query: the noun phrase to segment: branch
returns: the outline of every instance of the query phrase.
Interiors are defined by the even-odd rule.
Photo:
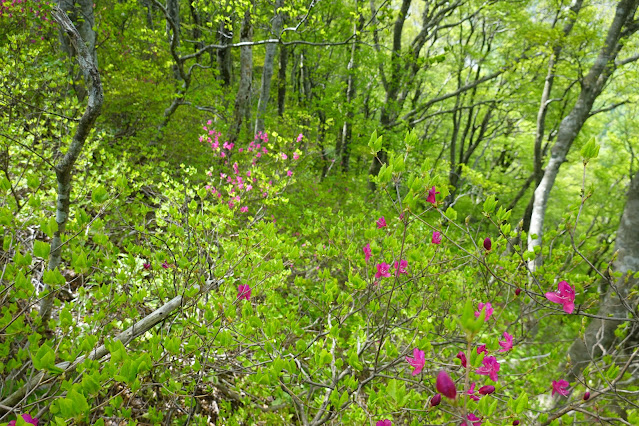
[[[611,106],[601,108],[590,112],[589,117],[591,117],[599,113],[606,112],[613,110],[622,105],[629,103],[629,100],[625,99],[627,100],[610,105]]]

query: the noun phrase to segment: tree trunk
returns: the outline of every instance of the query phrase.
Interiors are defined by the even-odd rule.
[[[535,191],[528,241],[528,249],[532,251],[535,246],[541,245],[543,226],[549,196],[559,171],[560,166],[564,162],[572,144],[589,116],[594,102],[601,92],[608,79],[614,70],[614,61],[621,47],[620,41],[624,25],[632,19],[637,8],[638,0],[621,0],[616,7],[615,16],[608,30],[605,42],[589,72],[583,80],[581,86],[581,91],[573,108],[560,124],[556,141],[551,151],[551,157],[540,182]],[[541,258],[530,262],[529,267],[534,270]],[[534,234],[536,238],[532,238]]]
[[[237,139],[239,135],[243,121],[250,109],[250,97],[252,81],[252,69],[253,65],[252,56],[252,46],[242,46],[240,49],[240,81],[235,103],[234,114],[233,121],[229,130],[229,142],[234,143]],[[251,19],[251,11],[252,5],[250,5],[245,12],[240,32],[240,42],[252,42],[253,30]]]
[[[285,45],[280,46],[278,81],[278,114],[281,118],[283,116],[285,108],[286,88],[286,76],[288,57],[288,49]]]
[[[58,0],[58,7],[68,14],[78,33],[84,42],[93,65],[97,70],[96,41],[96,34],[94,30],[95,22],[92,0]],[[85,87],[89,87],[89,81],[90,77],[88,69],[80,67],[80,72],[84,79],[83,83],[79,83],[79,75],[76,76],[73,65],[69,72],[73,82],[74,90],[78,99],[82,102],[87,95],[87,91]],[[74,58],[78,53],[65,28],[61,27],[59,31],[60,44],[62,49],[70,58]]]
[[[599,309],[597,316],[617,318],[626,318],[633,313],[633,308],[636,304],[630,306],[627,298],[630,291],[639,283],[639,279],[633,277],[634,273],[639,270],[639,172],[637,172],[630,185],[624,210],[616,235],[615,249],[617,257],[613,264],[615,272],[622,274],[615,281],[611,276],[608,289]],[[567,381],[574,382],[588,364],[604,355],[612,348],[615,341],[615,330],[623,321],[615,320],[593,319],[586,329],[584,336],[576,339],[568,351],[569,363]]]
[[[223,48],[217,50],[217,57],[219,76],[222,81],[224,87],[229,87],[232,83],[232,63],[231,48]],[[233,37],[232,22],[221,21],[218,32],[218,42],[222,45],[226,45],[232,42]]]
[[[270,96],[270,92],[273,70],[274,61],[277,50],[277,44],[268,43],[265,48],[265,56],[261,84],[261,90],[257,108],[255,128],[255,134],[264,131],[264,117]],[[280,12],[280,9],[283,5],[283,0],[276,0],[272,29],[273,35],[279,39],[281,31],[283,17]]]
[[[57,185],[56,221],[58,228],[53,237],[48,265],[48,270],[54,270],[60,266],[62,261],[61,256],[62,252],[63,238],[69,213],[72,173],[72,169],[95,122],[100,113],[103,102],[103,92],[94,52],[91,51],[91,44],[85,41],[61,7],[52,10],[52,15],[63,31],[68,37],[75,50],[78,63],[83,73],[86,77],[88,92],[88,102],[85,112],[78,123],[70,147],[55,166]],[[48,284],[45,288],[40,308],[40,315],[45,329],[50,318],[55,292]]]

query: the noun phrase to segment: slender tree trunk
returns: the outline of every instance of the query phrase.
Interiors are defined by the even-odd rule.
[[[278,78],[278,114],[281,118],[284,114],[286,94],[286,76],[288,57],[288,48],[283,45],[280,48]]]
[[[355,76],[357,71],[356,57],[357,47],[357,32],[362,30],[364,23],[364,17],[360,12],[357,26],[353,23],[353,43],[351,46],[351,54],[348,69],[347,89],[346,96],[347,110],[345,120],[343,126],[341,138],[341,164],[343,173],[348,173],[349,169],[352,135],[352,131],[354,115],[354,99],[356,95],[356,80]]]
[[[217,50],[217,57],[219,76],[222,81],[224,87],[229,87],[232,83],[232,63],[231,48],[223,48]],[[224,20],[220,23],[217,40],[222,45],[226,45],[232,42],[233,36],[231,17],[228,21]]]
[[[636,304],[628,300],[628,294],[639,282],[634,273],[639,270],[639,171],[634,177],[628,190],[626,203],[616,236],[615,249],[617,257],[613,264],[615,272],[622,274],[617,278],[609,278],[610,283],[597,315],[603,317],[626,318],[633,313]],[[615,330],[624,321],[614,320],[593,319],[586,329],[584,336],[576,339],[569,350],[568,381],[574,382],[590,362],[598,359],[612,348],[616,338]]]
[[[58,6],[69,15],[85,45],[90,56],[91,62],[96,69],[97,67],[96,44],[96,35],[94,29],[95,24],[93,0],[58,0]],[[73,81],[74,90],[78,99],[82,102],[87,95],[87,91],[85,87],[88,87],[90,78],[88,69],[80,67],[80,72],[85,82],[79,82],[79,75],[75,75],[75,67],[71,66],[69,73]],[[73,58],[78,54],[77,50],[65,29],[61,27],[59,33],[61,48],[69,57]]]
[[[252,82],[252,69],[253,65],[252,54],[252,46],[244,46],[240,48],[240,81],[235,103],[234,114],[233,121],[229,130],[229,142],[234,143],[237,139],[241,129],[242,123],[250,109],[250,97]],[[251,11],[252,5],[250,5],[245,12],[240,32],[240,42],[248,42],[252,41],[253,31],[251,16]]]
[[[545,133],[545,125],[546,117],[551,100],[550,95],[554,84],[555,66],[560,57],[563,46],[562,43],[558,43],[553,49],[549,61],[547,74],[545,80],[537,116],[534,146],[534,176],[536,187],[540,184],[543,177],[543,150],[542,146]],[[567,37],[571,32],[577,17],[583,4],[583,0],[575,0],[570,9],[570,13],[562,31],[564,37]],[[523,230],[528,232],[529,230],[534,200],[534,192],[525,211],[524,216]]]
[[[581,85],[581,91],[573,108],[560,124],[556,141],[551,151],[551,156],[542,178],[534,193],[534,200],[528,240],[528,249],[532,251],[535,246],[541,245],[543,226],[549,196],[559,171],[560,166],[564,162],[572,144],[589,116],[594,102],[601,92],[608,79],[614,70],[614,61],[621,47],[620,41],[624,25],[630,21],[634,15],[637,8],[638,0],[621,0],[616,7],[615,16],[608,30],[605,42],[596,59]],[[541,260],[538,256],[538,259],[530,262],[529,267],[533,271]]]
[[[274,61],[277,50],[277,44],[267,44],[265,48],[265,56],[261,84],[261,90],[257,108],[255,128],[255,133],[263,131],[265,126],[264,121],[264,117],[270,96],[270,91],[273,72]],[[283,0],[276,0],[272,29],[273,35],[279,39],[281,31],[283,18],[280,10],[283,5]]]
[[[91,45],[84,40],[63,9],[59,7],[52,10],[52,15],[63,31],[68,37],[75,50],[78,63],[86,79],[88,98],[86,110],[77,125],[70,147],[55,166],[57,185],[56,220],[58,228],[53,237],[48,265],[48,270],[54,270],[60,266],[62,261],[62,253],[63,237],[68,219],[70,202],[71,184],[73,167],[82,150],[86,140],[96,120],[100,113],[103,101],[103,91],[95,57],[91,50]],[[50,318],[56,290],[46,285],[40,307],[40,315],[45,329]]]

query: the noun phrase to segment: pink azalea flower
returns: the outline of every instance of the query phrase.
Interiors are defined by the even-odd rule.
[[[425,365],[425,352],[418,349],[419,348],[414,348],[413,353],[413,358],[406,356],[405,358],[408,363],[414,368],[412,375],[414,376],[420,373]]]
[[[491,394],[495,392],[495,387],[491,385],[484,385],[486,386],[482,386],[478,391],[481,395],[487,395]]]
[[[152,267],[151,263],[143,263],[143,267],[146,271],[147,270],[151,269],[151,265]]]
[[[248,212],[248,207],[246,206],[244,206],[240,208],[240,211],[244,213]]]
[[[370,244],[367,244],[367,245],[363,247],[363,249],[365,256],[365,261],[368,262],[368,261],[372,255],[372,250],[371,252]]]
[[[473,426],[481,426],[482,424],[482,420],[472,413],[469,413],[467,416],[468,420],[472,423]],[[460,426],[468,426],[467,422],[465,421],[461,423]]]
[[[488,353],[487,349],[485,344],[479,345],[476,349],[477,354],[481,354],[482,352],[487,353]]]
[[[440,404],[442,399],[441,394],[437,393],[431,398],[430,403],[431,406],[434,407]]]
[[[485,308],[485,321],[488,321],[494,311],[490,302],[489,302],[485,304],[480,302],[478,305],[478,311],[475,312],[475,316],[477,319],[481,315],[481,311]]]
[[[562,379],[562,380],[557,381],[553,380],[552,383],[552,396],[554,396],[556,392],[557,393],[564,396],[568,396],[568,392],[569,382],[566,382],[568,381]]]
[[[395,261],[394,266],[396,270],[397,268],[398,273],[402,274],[406,274],[407,272],[408,263],[406,260],[402,260],[400,261]]]
[[[558,291],[545,293],[545,297],[551,302],[563,305],[563,309],[566,313],[570,314],[574,311],[575,290],[565,281],[561,281],[558,285]]]
[[[513,348],[513,336],[506,332],[504,332],[503,335],[505,339],[505,341],[499,341],[499,346],[500,344],[501,348],[498,352],[506,352]]]
[[[456,356],[456,358],[460,359],[462,367],[467,368],[467,358],[464,352],[460,351]]]
[[[442,240],[441,233],[438,231],[434,231],[433,233],[431,242],[434,244],[440,244]]]
[[[490,237],[486,237],[483,243],[483,245],[486,251],[490,251],[492,247],[492,243]]]
[[[289,170],[287,172],[287,176],[290,177],[293,175],[293,172]]]
[[[387,419],[383,419],[385,420],[380,420],[376,422],[376,426],[392,426],[392,421]]]
[[[429,190],[428,194],[427,199],[426,201],[433,204],[433,205],[436,204],[436,194],[440,194],[440,192],[438,192],[437,193],[435,185]]]
[[[296,152],[293,153],[293,158],[294,160],[298,160],[300,157],[300,155]]]
[[[27,423],[37,426],[39,421],[37,418],[33,418],[30,414],[22,414],[21,416],[23,420]],[[13,420],[9,422],[7,426],[15,426],[16,424],[16,420]]]
[[[468,389],[467,393],[471,399],[475,401],[479,401],[480,399],[480,397],[476,395],[475,394],[475,382],[473,382],[470,386],[469,391]]]
[[[381,216],[376,223],[378,228],[380,229],[387,226],[384,216]]]
[[[238,287],[238,294],[237,298],[240,299],[246,299],[247,301],[250,299],[251,293],[252,290],[248,284],[244,285],[240,284]]]
[[[384,262],[381,263],[376,265],[377,271],[375,275],[375,278],[387,277],[391,277],[391,275],[389,271],[390,267],[390,265]]]
[[[456,391],[455,384],[445,371],[441,370],[438,375],[436,381],[436,388],[439,393],[445,396],[450,399],[456,399]]]
[[[283,160],[289,159],[288,158],[287,154],[283,153],[281,155]]]
[[[488,356],[483,359],[481,367],[476,370],[476,373],[482,375],[488,375],[493,382],[498,382],[498,374],[500,367],[500,365],[494,356]]]
[[[297,138],[297,141],[298,143],[302,141],[303,137],[303,135],[304,134],[300,133]]]

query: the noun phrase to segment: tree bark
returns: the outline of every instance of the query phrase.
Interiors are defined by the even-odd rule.
[[[575,105],[570,112],[562,121],[559,127],[556,141],[551,151],[551,157],[541,180],[534,193],[534,200],[528,239],[528,249],[532,251],[537,246],[541,245],[543,226],[549,196],[559,171],[560,166],[564,162],[572,144],[588,118],[594,102],[601,92],[605,84],[614,70],[614,62],[617,55],[622,46],[621,41],[623,27],[633,18],[637,7],[638,0],[622,0],[616,5],[615,16],[608,30],[605,42],[591,68],[581,84],[581,90]],[[533,271],[542,259],[530,261],[529,268]],[[537,238],[532,238],[533,234]]]
[[[234,114],[233,121],[229,130],[229,142],[234,143],[237,139],[239,135],[243,121],[249,111],[250,105],[250,97],[252,82],[252,69],[253,65],[252,54],[252,46],[242,46],[240,49],[240,81],[235,103]],[[252,41],[253,31],[251,16],[251,11],[252,5],[250,5],[245,12],[240,32],[240,42],[248,42]]]
[[[615,272],[622,274],[615,281],[611,277],[608,289],[598,311],[597,316],[617,318],[626,318],[633,313],[633,306],[629,306],[627,298],[630,291],[639,283],[639,279],[633,277],[634,273],[639,271],[639,171],[632,180],[628,191],[626,203],[616,235],[615,249],[617,257],[613,264]],[[583,338],[577,338],[568,351],[569,364],[567,381],[574,382],[590,362],[599,358],[604,355],[612,348],[615,341],[615,330],[623,321],[614,320],[593,319],[587,327]]]
[[[265,126],[264,121],[264,117],[270,96],[270,91],[273,72],[273,67],[277,49],[277,45],[273,43],[268,43],[265,48],[265,56],[261,84],[261,90],[257,108],[255,128],[255,134],[264,131]],[[280,10],[283,5],[283,0],[276,0],[272,29],[273,35],[278,39],[280,38],[283,18]]]
[[[75,50],[78,63],[87,80],[88,94],[87,107],[76,128],[70,147],[55,166],[57,185],[56,220],[58,228],[53,237],[48,265],[48,270],[54,270],[60,266],[62,261],[62,240],[68,219],[70,200],[72,173],[73,167],[82,150],[86,140],[96,120],[100,113],[103,102],[103,91],[95,57],[90,50],[90,45],[84,41],[80,34],[62,8],[58,6],[51,11],[54,19],[60,26],[62,31],[67,35]],[[40,315],[45,329],[50,318],[55,292],[48,284],[45,288],[40,308]]]
[[[284,114],[285,109],[286,89],[286,76],[288,57],[288,48],[285,46],[280,46],[279,64],[278,77],[278,114],[281,118]]]
[[[78,33],[84,42],[93,65],[97,70],[96,41],[96,34],[94,30],[95,22],[92,0],[62,0],[58,0],[58,7],[68,14]],[[84,84],[78,82],[79,78],[75,73],[73,67],[68,71],[73,81],[74,90],[78,99],[82,102],[87,94],[85,84],[88,88],[90,76],[88,70],[80,67],[80,72],[84,79]],[[77,49],[63,26],[59,27],[59,35],[61,48],[71,59],[78,55]]]

